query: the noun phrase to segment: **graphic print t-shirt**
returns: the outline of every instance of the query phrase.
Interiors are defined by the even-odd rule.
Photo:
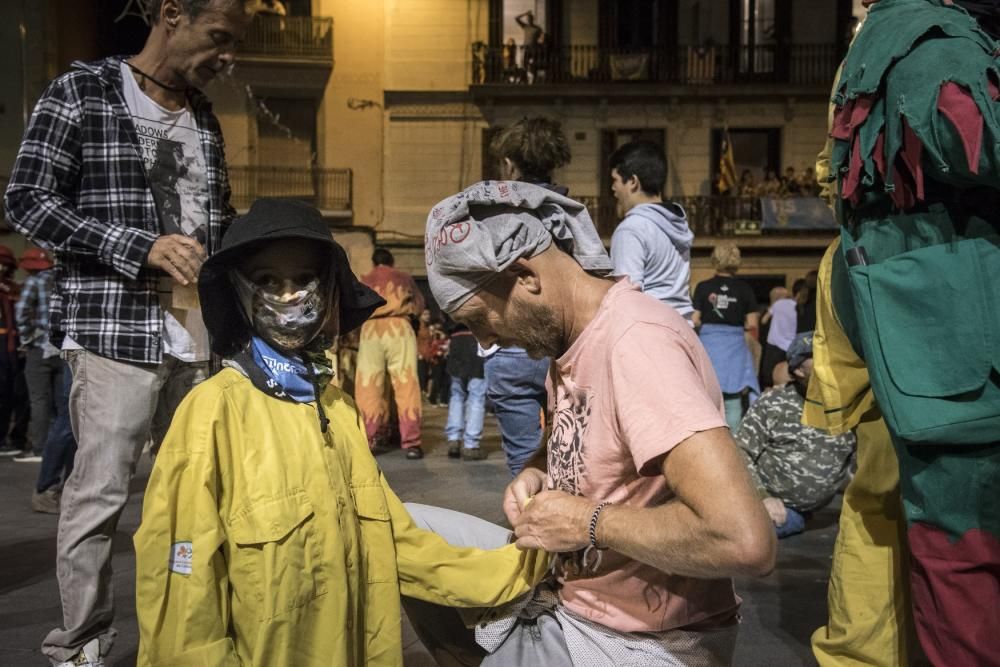
[[[701,313],[702,324],[720,324],[743,327],[746,314],[756,310],[757,304],[753,291],[747,283],[729,276],[717,276],[702,282],[696,287],[693,302],[694,308]]]
[[[166,109],[147,96],[140,88],[128,66],[123,62],[121,66],[124,97],[137,133],[146,174],[158,211],[162,234],[182,234],[193,238],[205,247],[207,240],[209,195],[205,160],[193,114],[188,107],[177,111]],[[172,307],[175,283],[170,277],[163,277],[159,289],[164,310],[164,327],[163,338],[164,352],[183,361],[206,361],[209,357],[208,337],[199,308],[185,309]]]
[[[710,359],[687,321],[672,308],[642,292],[628,280],[620,280],[606,295],[597,314],[564,356],[553,361],[549,392],[553,426],[548,442],[548,487],[584,497],[594,502],[607,501],[639,507],[661,506],[674,496],[660,470],[663,456],[695,433],[725,426],[723,399]],[[671,575],[609,550],[596,574],[582,577],[565,574],[560,579],[562,601],[568,609],[586,618],[623,632],[648,632],[731,620],[738,605],[730,579],[700,580]]]

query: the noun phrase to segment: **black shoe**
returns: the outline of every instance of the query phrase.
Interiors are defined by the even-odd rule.
[[[448,450],[447,454],[449,458],[454,458],[456,459],[461,458],[461,444],[456,441],[452,441],[448,443]]]
[[[412,460],[422,459],[424,456],[424,452],[420,446],[417,446],[406,449],[406,458]]]
[[[480,447],[472,448],[464,447],[462,450],[461,456],[463,460],[485,460],[487,457],[486,452]]]

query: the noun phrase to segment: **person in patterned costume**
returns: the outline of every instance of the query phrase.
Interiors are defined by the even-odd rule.
[[[362,282],[374,290],[386,301],[361,328],[355,380],[356,400],[364,420],[370,447],[375,449],[384,438],[389,418],[389,406],[385,383],[387,371],[392,385],[398,415],[401,444],[408,459],[423,459],[421,444],[422,404],[417,368],[417,342],[411,320],[417,318],[424,309],[424,298],[410,275],[394,268],[394,258],[388,249],[378,248],[373,255],[374,268],[362,277]]]
[[[792,382],[767,392],[750,408],[742,420],[734,438],[742,453],[758,492],[775,525],[778,537],[783,538],[803,531],[808,514],[827,505],[849,477],[849,468],[856,446],[854,434],[849,431],[835,436],[801,422],[806,393],[813,366],[812,352],[813,332],[804,332],[795,338],[788,351],[788,361]]]
[[[833,97],[831,173],[837,187],[841,242],[831,267],[831,298],[844,332],[869,372],[872,389],[897,454],[910,560],[910,581],[917,636],[929,660],[936,665],[1000,665],[1000,623],[991,611],[1000,607],[1000,362],[1000,300],[992,282],[1000,272],[1000,74],[996,39],[1000,6],[996,1],[882,0],[873,6],[846,58]]]

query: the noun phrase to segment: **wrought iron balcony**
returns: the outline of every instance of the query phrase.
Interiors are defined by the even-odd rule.
[[[761,233],[762,211],[762,200],[758,197],[745,197],[713,195],[709,196],[694,196],[672,197],[668,201],[679,203],[685,210],[690,226],[696,238]],[[618,224],[619,218],[616,212],[616,200],[612,195],[573,197],[586,206],[602,238],[610,238]],[[811,232],[828,236],[832,232],[828,229],[803,230],[775,230],[773,231],[808,236]]]
[[[328,17],[277,16],[258,14],[252,21],[239,52],[240,56],[254,58],[281,58],[325,61],[333,63],[333,19]]]
[[[307,202],[322,210],[331,211],[350,211],[352,207],[352,173],[350,169],[332,169],[253,166],[249,167],[229,167],[229,175],[232,192],[232,203],[238,209],[247,209],[255,199],[262,197],[273,197],[295,199]]]
[[[752,84],[831,85],[839,62],[837,46],[830,44],[741,47],[719,46],[681,46],[670,50],[655,48],[638,50],[604,49],[590,45],[554,47],[537,46],[489,47],[479,43],[472,47],[472,85],[608,84],[653,83],[685,85]]]

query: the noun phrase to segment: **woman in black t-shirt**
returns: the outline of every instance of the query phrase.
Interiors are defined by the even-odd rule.
[[[713,250],[712,261],[717,275],[699,284],[695,289],[693,303],[695,310],[693,320],[718,377],[725,401],[727,421],[734,432],[748,405],[755,400],[760,391],[752,356],[744,335],[745,330],[756,338],[759,324],[756,299],[749,285],[735,277],[742,260],[738,247],[730,241],[719,245]]]

